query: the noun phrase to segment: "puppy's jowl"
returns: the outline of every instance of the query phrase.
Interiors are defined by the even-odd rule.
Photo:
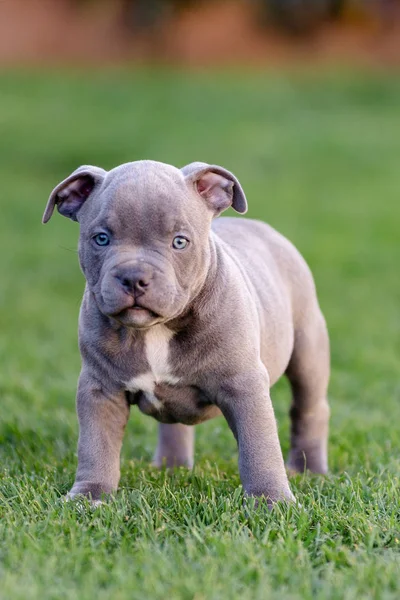
[[[239,214],[247,211],[246,197],[236,177],[226,169],[197,162],[180,169],[154,161],[140,161],[122,165],[108,172],[94,166],[81,166],[53,190],[42,220],[48,222],[56,205],[60,213],[80,223],[79,259],[87,283],[81,307],[79,333],[82,366],[77,395],[77,409],[80,427],[77,475],[69,495],[86,494],[94,500],[117,489],[120,473],[120,450],[131,404],[159,421],[159,439],[154,459],[155,465],[193,465],[194,425],[220,414],[225,417],[238,443],[240,475],[246,494],[266,497],[269,503],[279,500],[293,500],[284,465],[269,389],[284,372],[292,386],[290,470],[327,472],[329,345],[324,319],[319,309],[313,279],[302,257],[286,239],[263,222],[234,218],[214,218],[231,205]]]

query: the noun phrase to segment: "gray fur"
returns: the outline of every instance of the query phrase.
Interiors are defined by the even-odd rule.
[[[246,494],[266,497],[269,502],[293,499],[284,466],[269,389],[286,372],[293,389],[291,446],[288,467],[301,473],[306,467],[324,474],[327,470],[329,344],[325,323],[317,302],[314,283],[307,265],[291,243],[266,224],[250,220],[214,217],[230,205],[242,214],[247,208],[245,194],[233,174],[220,167],[197,162],[180,169],[155,161],[140,161],[119,166],[108,173],[96,167],[83,166],[54,188],[46,208],[43,222],[48,221],[56,205],[60,213],[80,222],[79,259],[87,283],[80,313],[79,338],[83,365],[76,398],[80,429],[77,478],[69,495],[84,494],[95,500],[118,489],[120,448],[131,404],[161,422],[154,464],[193,466],[193,425],[223,413],[236,438],[239,451],[239,470]],[[173,249],[172,241],[176,235],[186,236],[190,242],[185,249]],[[92,236],[105,231],[111,238],[108,246],[97,246]]]

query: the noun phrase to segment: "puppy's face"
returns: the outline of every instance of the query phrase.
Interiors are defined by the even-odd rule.
[[[81,266],[99,309],[105,314],[128,326],[145,327],[172,319],[182,313],[193,297],[199,292],[207,274],[210,259],[209,232],[212,215],[199,196],[189,189],[181,173],[173,168],[160,170],[151,165],[135,164],[129,167],[120,167],[110,172],[91,200],[83,207],[79,217],[81,228],[79,250]]]
[[[79,256],[81,267],[99,310],[127,327],[146,328],[161,322],[166,322],[181,315],[199,293],[206,279],[210,264],[210,227],[213,216],[233,204],[243,213],[246,207],[243,192],[233,175],[221,168],[195,163],[181,170],[171,166],[151,161],[140,161],[119,166],[108,173],[94,167],[82,167],[55,188],[49,200],[44,217],[44,223],[49,219],[56,204],[60,213],[80,222]]]

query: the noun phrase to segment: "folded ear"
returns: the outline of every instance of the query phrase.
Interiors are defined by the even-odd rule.
[[[50,219],[56,205],[59,213],[77,222],[77,215],[82,206],[92,192],[96,185],[100,183],[106,175],[106,171],[98,167],[85,165],[78,168],[67,178],[58,184],[53,190],[46,206],[42,221],[43,223],[47,223]]]
[[[181,170],[188,184],[193,185],[198,194],[203,198],[216,215],[222,212],[230,206],[238,212],[244,214],[247,210],[247,201],[243,190],[237,178],[229,171],[219,166],[198,162],[194,162],[182,168]]]

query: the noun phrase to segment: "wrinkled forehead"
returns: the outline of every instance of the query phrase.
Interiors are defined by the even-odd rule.
[[[140,161],[129,165],[123,165],[109,172],[100,190],[93,210],[96,220],[101,220],[103,225],[122,234],[131,234],[145,228],[147,233],[151,230],[156,234],[166,234],[183,229],[187,226],[191,215],[198,204],[190,193],[181,171],[171,166],[149,161]]]

